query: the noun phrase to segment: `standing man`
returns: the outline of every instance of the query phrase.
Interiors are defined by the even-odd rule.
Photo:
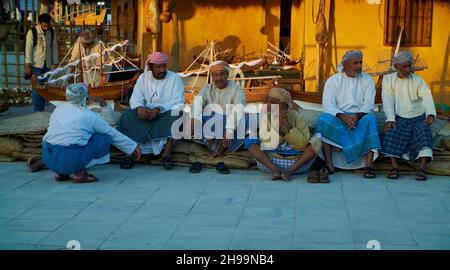
[[[337,156],[343,153],[347,165],[356,162],[360,159],[365,157],[364,168],[364,178],[375,178],[376,176],[373,168],[374,154],[378,154],[378,149],[382,149],[377,129],[377,122],[376,118],[372,113],[374,108],[375,90],[373,79],[368,75],[362,72],[362,61],[363,55],[361,51],[357,51],[351,50],[346,52],[343,57],[341,63],[344,66],[342,71],[330,77],[325,84],[322,103],[324,113],[319,117],[316,130],[322,137],[324,154],[328,173],[334,173],[334,167],[333,156]],[[332,154],[332,145],[344,150],[340,153]]]
[[[50,70],[49,68],[58,63],[58,47],[56,34],[54,29],[50,27],[51,17],[47,12],[39,16],[38,19],[39,24],[28,31],[26,36],[25,51],[25,77],[29,78],[33,75],[38,76],[45,73]],[[34,88],[32,90],[32,102],[34,111],[43,111],[45,107],[45,100],[38,94]]]
[[[130,101],[130,109],[124,111],[118,125],[117,129],[121,132],[139,143],[143,154],[150,154],[159,155],[163,150],[162,157],[162,162],[165,169],[173,169],[173,164],[171,157],[171,153],[174,143],[171,133],[171,128],[173,123],[179,116],[171,116],[172,109],[176,109],[183,108],[185,104],[184,87],[179,75],[167,69],[168,58],[166,54],[159,52],[154,52],[148,56],[144,73],[140,75],[135,85]],[[133,157],[129,156],[120,164],[123,169],[130,169],[134,163]]]
[[[408,51],[402,51],[394,55],[393,62],[395,68],[397,72],[385,76],[382,85],[382,91],[383,109],[386,116],[385,131],[383,139],[383,152],[391,158],[392,168],[388,175],[389,179],[396,179],[400,176],[397,162],[397,158],[402,158],[408,160],[419,160],[419,169],[416,175],[415,179],[419,181],[425,181],[427,177],[425,172],[427,163],[431,161],[433,156],[432,150],[433,140],[430,125],[434,122],[436,115],[435,107],[432,95],[426,83],[420,76],[411,73],[413,64],[413,55]]]
[[[95,87],[99,85],[101,79],[100,68],[101,62],[100,53],[102,52],[101,45],[99,41],[93,37],[92,33],[88,31],[85,31],[80,33],[79,37],[76,41],[73,48],[69,62],[73,62],[81,58],[87,57],[82,61],[83,76],[84,82]],[[96,56],[86,57],[95,53],[99,54],[96,58]]]

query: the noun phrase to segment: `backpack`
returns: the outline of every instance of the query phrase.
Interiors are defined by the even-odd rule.
[[[37,31],[36,27],[32,27],[30,30],[32,31],[33,41],[33,48],[35,48],[37,44]],[[50,29],[49,28],[51,35],[51,47],[53,47],[54,34],[54,30],[51,26]],[[26,36],[24,40],[25,42],[26,44]],[[25,46],[24,47],[25,49]]]

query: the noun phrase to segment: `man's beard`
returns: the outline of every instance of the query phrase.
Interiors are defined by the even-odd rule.
[[[164,79],[167,73],[167,71],[159,73],[155,76],[153,76],[157,79]]]

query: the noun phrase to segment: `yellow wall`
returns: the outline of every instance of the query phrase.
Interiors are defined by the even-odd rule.
[[[233,47],[238,57],[254,55],[266,52],[267,40],[278,46],[279,30],[280,0],[245,0],[240,1],[220,0],[194,0],[190,1],[174,0],[178,14],[179,44],[179,69],[185,69],[193,60],[194,54],[198,55],[205,46],[207,41],[218,40],[222,49]],[[327,20],[327,29],[334,23],[335,31],[329,39],[333,46],[328,52],[329,65],[328,74],[334,74],[336,65],[346,50],[353,49],[363,50],[365,66],[372,67],[376,64],[381,55],[391,56],[393,47],[383,45],[385,0],[379,5],[369,5],[367,1],[335,0],[334,20]],[[450,104],[450,70],[449,66],[450,42],[450,8],[445,1],[434,1],[432,28],[432,47],[410,47],[414,54],[418,54],[428,62],[428,69],[416,73],[425,79],[433,93],[436,101]],[[291,54],[297,59],[304,50],[306,90],[312,91],[316,90],[316,59],[317,53],[315,37],[315,27],[312,16],[312,1],[303,1],[293,0],[291,31]],[[151,51],[151,38],[145,31],[145,9],[149,0],[137,0],[141,8],[139,17],[138,46],[144,57]],[[163,23],[158,43],[160,50],[172,55],[173,50],[172,46],[174,38],[173,20],[167,24]],[[325,16],[329,17],[330,1],[325,1]],[[314,0],[314,14],[317,13],[319,0]]]
[[[199,0],[195,1],[181,1],[179,0],[175,2],[178,15],[179,41],[180,39],[179,52],[180,57],[179,64],[181,70],[187,67],[193,62],[193,55],[198,55],[204,48],[208,41],[217,40],[219,47],[223,50],[229,48],[233,48],[237,57],[259,54],[265,52],[268,40],[278,44],[279,28],[279,0],[257,0],[235,1],[220,0],[204,1]],[[162,24],[161,44],[162,51],[166,52],[170,55],[172,51],[173,35],[173,19],[170,23]]]
[[[331,52],[331,61],[332,65],[331,74],[344,53],[350,49],[361,49],[364,54],[364,63],[370,67],[374,66],[382,55],[391,55],[394,48],[383,45],[384,31],[384,21],[385,1],[381,1],[381,5],[371,5],[364,1],[335,1],[335,23],[336,35],[331,37],[333,48]],[[433,9],[432,34],[432,47],[414,47],[408,48],[416,55],[425,59],[428,64],[428,69],[416,72],[426,80],[437,102],[450,103],[450,64],[448,55],[450,50],[450,25],[449,21],[450,15],[450,9],[448,3],[435,1]],[[301,4],[293,8],[292,48],[297,48],[293,52],[294,56],[299,56],[305,47],[305,70],[306,90],[315,90],[316,58],[317,52],[315,38],[315,26],[312,21],[312,1],[301,1]],[[317,14],[318,0],[316,0],[314,8]],[[325,11],[328,18],[329,5]],[[326,20],[328,29],[330,21]],[[446,75],[443,75],[443,70],[446,70]]]

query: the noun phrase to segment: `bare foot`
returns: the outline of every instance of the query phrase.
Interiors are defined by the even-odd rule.
[[[289,181],[289,179],[292,174],[291,172],[287,171],[281,174],[281,179],[285,181]]]
[[[279,171],[274,171],[273,174],[272,180],[277,181],[275,180],[279,180],[283,179],[281,177],[281,175]]]

